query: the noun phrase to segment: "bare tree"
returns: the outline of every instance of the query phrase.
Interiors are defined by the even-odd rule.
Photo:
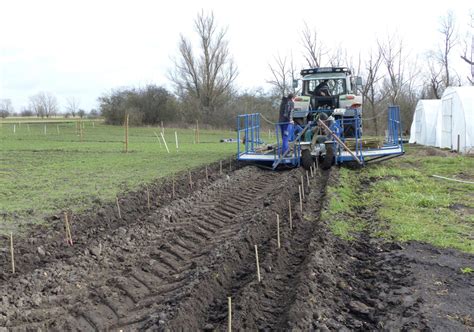
[[[30,108],[35,112],[38,117],[48,117],[52,116],[56,114],[58,110],[58,103],[56,97],[52,94],[48,92],[40,92],[35,95],[30,97]]]
[[[325,48],[319,38],[316,28],[313,32],[309,27],[305,21],[304,28],[302,32],[302,42],[304,50],[303,56],[309,67],[320,67],[322,62],[322,58],[326,53]]]
[[[169,74],[169,78],[175,85],[176,93],[186,99],[190,98],[191,101],[199,105],[200,113],[204,115],[206,120],[210,120],[218,105],[223,103],[224,99],[232,92],[232,85],[238,74],[237,69],[230,54],[226,37],[227,29],[218,29],[213,13],[206,14],[202,11],[197,17],[194,22],[195,30],[199,36],[200,44],[198,55],[195,54],[190,40],[181,35],[179,46],[179,57],[174,60],[174,68]]]
[[[291,56],[289,61],[287,57],[282,58],[279,54],[274,59],[274,64],[269,64],[269,68],[271,73],[272,78],[266,82],[273,86],[276,91],[276,94],[283,96],[290,92],[294,93],[295,89],[292,87],[292,83],[296,76],[297,75],[292,56]]]
[[[471,77],[468,76],[467,78],[471,85],[474,85],[474,31],[473,33],[474,27],[474,11],[471,11],[470,16],[471,20],[469,26],[471,30],[471,32],[467,34],[466,39],[464,43],[464,52],[461,56],[461,59],[465,61],[471,68]],[[469,44],[469,38],[470,40],[470,54],[468,54]]]
[[[404,53],[403,40],[395,36],[389,36],[385,42],[378,41],[379,48],[382,58],[382,62],[386,71],[386,77],[382,80],[381,99],[386,100],[392,105],[399,105],[401,113],[402,123],[408,123],[411,121],[415,106],[418,98],[416,86],[416,78],[419,73],[418,67],[415,63],[411,63],[408,55]]]
[[[378,84],[382,77],[379,71],[380,67],[382,63],[382,55],[379,48],[375,55],[371,50],[370,54],[365,62],[365,72],[366,76],[365,83],[363,86],[362,93],[364,100],[364,109],[369,109],[371,112],[370,118],[365,118],[374,125],[374,129],[375,135],[379,135],[380,131],[379,124],[379,118],[380,114],[377,112],[379,111],[380,97]]]
[[[431,51],[426,56],[426,61],[428,69],[425,75],[427,78],[425,85],[426,98],[430,98],[440,99],[445,88],[444,81],[442,76],[443,68],[437,65],[436,54]]]
[[[14,111],[13,105],[12,104],[11,99],[0,99],[0,117],[5,118],[8,116],[10,116]]]
[[[347,49],[343,49],[340,45],[338,47],[328,52],[329,56],[329,63],[331,67],[340,67],[345,66],[343,67],[353,68],[353,57],[348,54]]]
[[[79,99],[78,99],[74,97],[69,97],[71,98],[67,98],[66,110],[73,116],[71,117],[75,117],[78,112],[80,103]]]
[[[405,71],[405,66],[407,59],[403,52],[403,40],[395,36],[389,36],[385,42],[377,41],[382,60],[387,74],[383,81],[385,98],[386,97],[392,105],[396,105],[404,87],[408,83],[409,79],[407,79]]]
[[[448,11],[447,15],[441,18],[440,23],[440,27],[438,31],[443,35],[443,42],[442,46],[438,51],[438,60],[444,69],[444,81],[445,87],[449,87],[452,83],[450,71],[450,67],[449,56],[451,51],[457,42],[457,36],[455,30],[455,19],[454,15],[452,11]]]

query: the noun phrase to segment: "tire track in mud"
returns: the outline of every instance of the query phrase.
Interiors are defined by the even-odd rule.
[[[297,286],[300,281],[300,273],[306,267],[305,263],[309,253],[308,246],[312,238],[317,225],[314,219],[305,218],[304,214],[299,211],[297,196],[298,177],[297,175],[288,195],[292,205],[293,223],[293,229],[289,228],[287,208],[280,213],[282,246],[278,249],[275,237],[275,232],[269,231],[268,233],[271,237],[264,242],[259,250],[262,280],[259,284],[252,267],[255,263],[251,261],[232,281],[231,286],[228,290],[228,296],[231,296],[234,308],[233,325],[237,330],[288,330],[288,312],[296,297]],[[202,327],[206,330],[225,330],[227,325],[227,304],[226,299],[219,299],[209,308],[206,324]],[[324,197],[327,175],[322,178],[311,179],[310,191],[306,191],[307,200],[311,200],[316,207],[318,213]],[[269,222],[271,228],[272,222]]]
[[[256,211],[259,201],[272,192],[279,177],[277,173],[263,172],[253,167],[235,172],[230,179],[218,181],[187,199],[182,199],[139,219],[127,227],[119,227],[111,233],[98,238],[94,246],[75,256],[68,258],[65,263],[59,260],[23,276],[14,296],[2,298],[4,306],[8,306],[0,321],[13,330],[25,330],[38,328],[75,330],[136,329],[155,320],[154,314],[158,314],[158,323],[178,309],[181,300],[189,296],[196,287],[212,275],[213,250],[223,243],[225,248],[232,244],[246,219],[243,214]],[[2,285],[2,293],[6,294],[9,285]],[[219,251],[215,257],[221,257]]]
[[[239,330],[309,330],[348,329],[363,330],[417,328],[422,329],[427,326],[419,311],[419,300],[410,295],[411,279],[405,258],[397,252],[397,245],[384,245],[365,234],[357,237],[355,242],[349,243],[335,237],[329,231],[327,221],[320,220],[327,181],[334,181],[338,171],[326,172],[312,180],[310,190],[306,191],[303,214],[299,212],[298,191],[301,175],[300,169],[279,173],[260,170],[254,167],[246,167],[197,189],[188,195],[152,210],[131,206],[126,221],[104,227],[99,218],[89,226],[95,228],[78,239],[81,245],[70,247],[57,247],[44,267],[34,266],[6,280],[0,286],[0,325],[14,331],[37,330],[66,330],[89,331],[116,330],[225,330],[227,325],[227,296],[231,296],[233,304],[233,328]],[[258,244],[262,282],[257,283],[254,244]],[[282,249],[276,247],[276,213],[280,215]],[[294,229],[290,231],[288,223],[288,200],[292,203]]]

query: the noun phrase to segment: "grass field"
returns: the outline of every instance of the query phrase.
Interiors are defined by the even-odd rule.
[[[79,211],[89,206],[98,198],[105,201],[113,199],[118,192],[133,189],[156,178],[161,178],[197,166],[229,157],[236,152],[236,145],[232,143],[219,143],[220,138],[235,137],[235,132],[200,130],[200,144],[194,144],[194,130],[177,129],[179,148],[178,152],[175,143],[175,129],[165,127],[165,135],[170,153],[158,141],[155,132],[159,135],[161,129],[149,127],[129,128],[129,152],[124,154],[124,128],[104,125],[99,121],[88,121],[83,123],[83,142],[78,134],[76,121],[56,123],[18,123],[13,121],[0,124],[0,210],[4,218],[0,222],[0,233],[25,224],[40,222],[44,216],[66,208]]]
[[[369,230],[373,235],[400,241],[416,240],[430,243],[440,247],[448,247],[474,253],[474,185],[439,179],[432,176],[437,175],[474,182],[474,158],[429,148],[409,146],[405,156],[359,170],[340,168],[340,184],[329,188],[330,203],[323,215],[330,222],[333,233],[350,240],[357,233],[365,229]],[[376,216],[376,221],[366,217],[372,214]]]

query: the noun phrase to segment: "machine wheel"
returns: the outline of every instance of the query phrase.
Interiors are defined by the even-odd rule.
[[[304,150],[302,150],[301,157],[302,165],[304,169],[309,170],[310,168],[313,164],[313,158],[310,152],[310,150],[306,149]]]
[[[333,163],[334,157],[334,148],[332,143],[330,144],[326,144],[326,154],[323,160],[322,159],[321,167],[323,170],[327,170],[331,168]]]

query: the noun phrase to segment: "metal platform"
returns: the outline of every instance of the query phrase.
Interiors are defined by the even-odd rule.
[[[295,166],[299,166],[301,161],[301,146],[310,143],[302,141],[301,135],[292,134],[290,142],[290,151],[283,155],[281,152],[281,140],[280,125],[287,123],[276,123],[274,131],[274,141],[264,143],[260,130],[260,113],[249,114],[239,115],[237,119],[237,160],[242,161],[260,163],[270,166],[274,169],[280,165]],[[363,148],[360,130],[356,129],[355,140],[355,149],[349,152],[343,143],[344,138],[339,139],[341,143],[337,142],[337,136],[334,142],[335,150],[335,163],[339,164],[356,161],[363,165],[367,161],[388,159],[400,155],[404,153],[403,143],[401,137],[401,127],[399,106],[390,106],[388,109],[388,120],[387,135],[383,146],[379,148]],[[336,124],[342,129],[344,125],[353,124],[354,128],[360,128],[361,119],[360,112],[354,117],[342,120],[335,120],[341,122]],[[271,149],[265,149],[265,146],[271,146]],[[303,133],[306,127],[300,132]]]

